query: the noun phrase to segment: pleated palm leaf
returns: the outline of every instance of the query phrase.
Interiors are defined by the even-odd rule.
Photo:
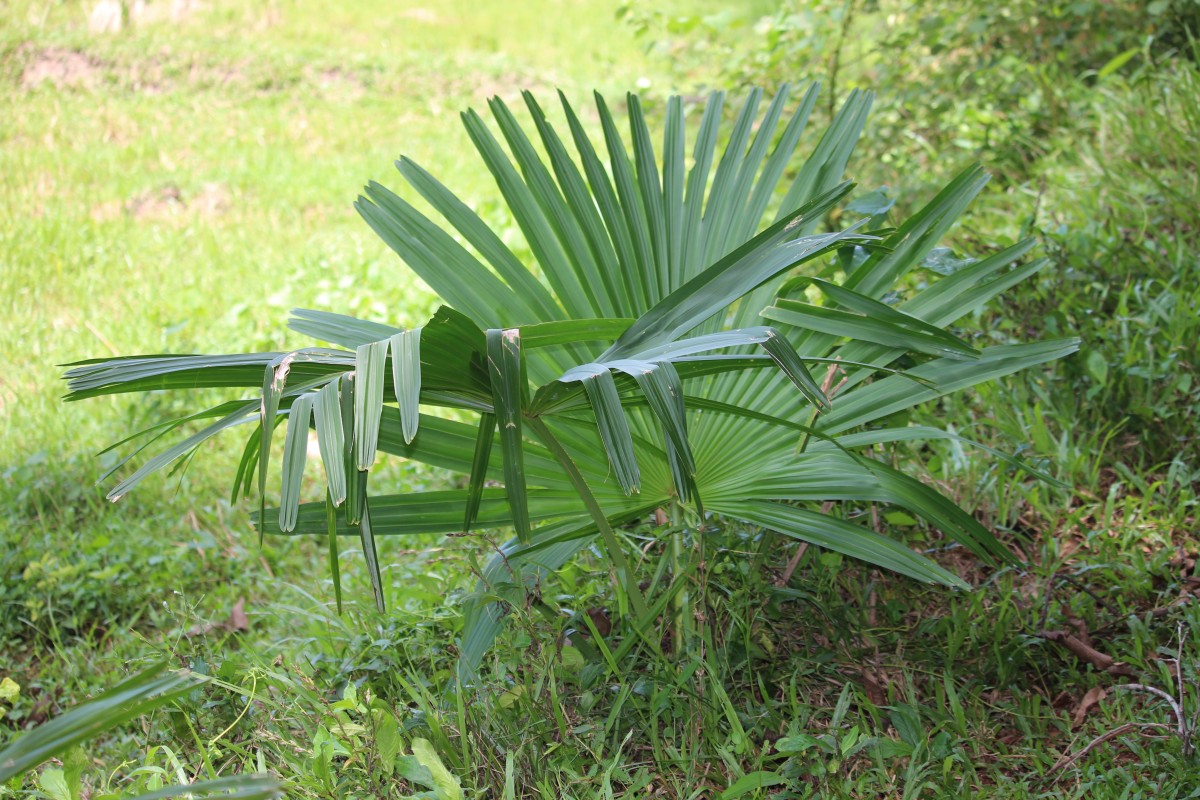
[[[114,499],[222,430],[253,422],[233,490],[266,492],[273,430],[287,418],[279,509],[262,509],[257,524],[266,533],[326,535],[339,605],[338,536],[359,537],[382,609],[375,537],[509,527],[516,536],[486,567],[484,585],[515,585],[558,567],[598,537],[624,588],[621,606],[643,624],[662,610],[641,596],[618,530],[662,508],[693,529],[733,520],[819,545],[923,581],[961,587],[960,579],[890,537],[812,509],[820,501],[882,502],[904,507],[993,564],[1011,556],[976,520],[926,484],[862,453],[877,444],[952,435],[937,429],[889,423],[899,413],[927,400],[1071,353],[1075,340],[976,349],[946,328],[1045,265],[1043,260],[1021,263],[1033,245],[1025,241],[937,280],[909,278],[987,181],[979,168],[968,169],[897,230],[869,231],[883,221],[882,209],[859,204],[869,216],[828,233],[817,228],[852,190],[842,177],[869,110],[870,96],[854,92],[798,169],[793,161],[818,93],[814,85],[787,116],[785,88],[759,114],[760,92],[749,95],[717,157],[724,97],[714,93],[705,106],[688,155],[682,100],[668,100],[660,160],[637,96],[629,95],[630,150],[603,98],[595,97],[604,157],[564,96],[565,138],[526,93],[532,138],[499,98],[488,104],[507,151],[473,110],[462,119],[533,255],[524,262],[461,199],[406,157],[396,164],[409,185],[443,218],[439,225],[382,185],[371,183],[355,206],[371,227],[447,304],[422,328],[403,330],[327,312],[297,310],[289,326],[335,348],[233,356],[155,356],[84,362],[69,370],[70,400],[118,392],[221,386],[253,389],[252,395],[155,427],[134,454],[190,422],[214,420],[200,431],[154,456],[112,490]],[[383,495],[368,491],[368,478],[379,451],[466,475],[468,488]],[[470,675],[501,627],[505,605],[484,591],[468,608],[461,664]],[[315,430],[328,487],[324,502],[300,503],[299,492],[311,428]],[[477,411],[477,425],[421,408]],[[832,403],[816,378],[844,374]]]

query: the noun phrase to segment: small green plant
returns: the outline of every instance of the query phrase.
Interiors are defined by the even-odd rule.
[[[446,303],[424,326],[403,329],[323,311],[297,310],[289,326],[335,348],[220,356],[160,355],[81,362],[68,371],[71,401],[114,393],[237,387],[251,393],[146,430],[131,457],[194,422],[208,425],[148,460],[109,493],[116,498],[224,430],[252,426],[234,482],[234,497],[258,483],[260,533],[326,535],[339,604],[338,536],[359,538],[380,609],[385,600],[376,551],[379,537],[511,527],[516,536],[483,569],[483,591],[468,604],[461,650],[463,675],[470,677],[498,632],[510,596],[597,540],[619,585],[620,618],[633,621],[615,664],[673,603],[678,646],[687,647],[696,635],[687,592],[689,567],[701,559],[706,532],[729,521],[799,539],[920,580],[963,587],[961,578],[861,522],[870,503],[902,507],[993,564],[1014,560],[992,533],[948,499],[877,455],[894,442],[958,437],[941,429],[908,425],[907,413],[917,404],[1072,353],[1075,340],[976,348],[950,327],[1046,264],[1027,260],[1030,240],[947,270],[933,249],[988,179],[979,168],[967,169],[898,229],[884,228],[890,202],[878,191],[846,204],[852,185],[841,180],[871,105],[869,94],[853,93],[798,169],[792,162],[818,98],[815,85],[788,115],[786,86],[759,117],[760,91],[745,101],[718,157],[725,98],[718,92],[703,106],[696,136],[688,148],[683,100],[668,100],[660,159],[638,96],[628,95],[630,151],[604,98],[596,96],[605,160],[567,98],[561,97],[568,133],[561,135],[530,93],[524,97],[536,134],[531,138],[499,98],[488,104],[509,152],[474,111],[462,115],[469,135],[509,207],[529,250],[512,249],[463,201],[407,157],[396,164],[403,176],[454,232],[454,236],[398,195],[372,182],[356,205],[363,218]],[[621,527],[656,514],[669,543],[671,580],[658,597],[646,598],[638,585]],[[376,492],[369,479],[379,451],[461,474],[467,488],[392,494]],[[324,501],[301,503],[302,477],[313,428],[325,476]],[[286,419],[279,508],[265,507],[275,428]],[[812,503],[841,501],[836,513],[819,513]]]

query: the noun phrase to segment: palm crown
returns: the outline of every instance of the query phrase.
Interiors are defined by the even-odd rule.
[[[604,157],[564,96],[560,98],[568,135],[561,137],[530,94],[523,96],[535,130],[533,139],[499,98],[488,104],[508,152],[474,111],[462,119],[533,255],[525,263],[461,199],[406,157],[396,164],[409,185],[440,215],[448,230],[384,187],[371,182],[355,205],[368,224],[446,303],[425,326],[410,331],[322,311],[296,310],[289,326],[335,347],[280,353],[131,357],[81,363],[69,370],[70,400],[117,392],[214,387],[247,388],[252,394],[149,429],[135,454],[190,422],[209,425],[151,458],[111,490],[114,499],[222,430],[254,422],[235,480],[235,495],[255,482],[265,498],[274,428],[286,418],[279,509],[262,508],[256,523],[262,532],[327,535],[338,602],[337,535],[358,536],[382,608],[375,537],[511,526],[517,536],[486,566],[484,582],[515,582],[558,567],[597,536],[622,579],[630,608],[640,619],[654,614],[629,573],[618,528],[669,506],[694,529],[726,519],[780,532],[924,581],[963,585],[958,578],[890,537],[808,508],[813,501],[885,502],[909,509],[990,562],[1011,556],[976,520],[932,488],[863,452],[882,443],[953,435],[939,429],[888,422],[915,404],[1073,352],[1075,340],[975,348],[945,328],[1045,265],[1043,259],[1022,263],[1033,243],[1024,241],[935,281],[910,277],[987,180],[978,168],[968,169],[897,230],[881,230],[888,204],[859,201],[846,209],[864,217],[833,232],[817,233],[819,224],[850,195],[842,176],[866,118],[870,95],[853,93],[797,171],[792,162],[818,95],[814,85],[787,116],[785,86],[759,115],[760,91],[748,96],[717,158],[724,95],[709,97],[689,152],[681,98],[667,101],[660,159],[637,96],[629,95],[630,150],[603,98],[596,96]],[[467,475],[467,489],[373,494],[367,481],[378,450]],[[462,664],[472,670],[501,626],[501,604],[482,598],[468,607]],[[310,429],[315,428],[327,488],[325,502],[299,502]],[[435,412],[440,408],[476,412],[478,425]],[[835,398],[811,373],[841,376]]]

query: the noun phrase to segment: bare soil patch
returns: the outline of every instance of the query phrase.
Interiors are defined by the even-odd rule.
[[[90,217],[97,222],[107,222],[125,215],[137,222],[165,222],[216,218],[230,209],[231,195],[227,187],[218,183],[207,183],[189,197],[174,183],[168,183],[137,195],[124,202],[112,201],[97,205],[91,210]]]
[[[246,79],[246,67],[244,63],[225,64],[204,62],[191,57],[174,55],[167,50],[127,63],[110,63],[82,51],[53,47],[39,49],[28,43],[17,49],[18,63],[23,63],[19,80],[20,88],[30,91],[49,83],[57,89],[93,90],[106,83],[135,93],[155,95],[180,87],[218,86],[240,83]]]
[[[81,52],[67,49],[51,47],[34,52],[25,51],[28,60],[21,74],[20,81],[22,88],[33,89],[48,82],[58,88],[92,88],[98,84],[103,77],[104,64]]]
[[[367,93],[367,85],[364,80],[353,72],[336,67],[320,70],[310,70],[306,76],[316,87],[321,96],[339,100],[357,100]]]
[[[210,90],[260,96],[291,94],[328,101],[353,103],[375,94],[393,92],[401,85],[416,82],[429,94],[430,111],[435,114],[450,108],[457,110],[465,97],[468,104],[480,106],[496,96],[511,104],[521,104],[521,92],[529,88],[541,102],[555,105],[555,76],[505,68],[489,70],[463,65],[462,69],[415,70],[419,75],[372,67],[352,68],[336,65],[307,65],[280,73],[250,59],[227,62],[207,60],[188,52],[178,52],[166,47],[134,57],[110,59],[81,50],[56,47],[40,48],[30,41],[16,50],[19,88],[29,92],[48,85],[62,91],[101,92],[108,94],[130,93],[141,96],[155,96],[184,91]],[[589,112],[587,104],[581,110],[586,116]]]

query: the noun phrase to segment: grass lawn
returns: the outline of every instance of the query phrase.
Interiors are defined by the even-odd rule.
[[[455,646],[463,602],[499,534],[390,540],[382,548],[389,614],[376,613],[358,551],[343,554],[347,610],[337,615],[320,541],[256,538],[245,501],[228,502],[240,442],[209,447],[175,479],[153,478],[113,506],[95,479],[118,460],[101,449],[181,406],[167,394],[138,405],[116,397],[63,405],[60,364],[107,355],[283,350],[305,343],[282,324],[293,307],[319,308],[405,326],[424,321],[437,303],[350,207],[367,180],[402,189],[390,162],[407,154],[455,190],[513,244],[521,239],[455,114],[531,88],[548,106],[557,87],[583,108],[594,88],[612,99],[640,87],[653,116],[669,93],[695,94],[720,65],[672,63],[680,53],[647,45],[601,0],[410,3],[189,2],[130,4],[122,32],[89,33],[89,4],[17,0],[0,6],[0,506],[0,676],[17,682],[21,694],[0,710],[0,745],[158,658],[214,678],[176,705],[87,746],[83,797],[126,796],[196,779],[270,770],[294,797],[405,797],[420,789],[396,762],[425,739],[468,797],[688,798],[817,797],[1200,797],[1200,768],[1165,701],[1131,682],[1180,698],[1189,730],[1199,709],[1195,422],[1195,266],[1184,230],[1155,237],[1150,221],[1116,248],[1086,226],[1073,188],[1089,172],[1088,153],[1049,169],[1050,188],[1011,187],[986,197],[986,212],[954,233],[957,247],[986,249],[1011,238],[1035,202],[1051,233],[1046,250],[1065,267],[1002,310],[968,321],[991,337],[1078,330],[1089,306],[1123,324],[1119,355],[1088,360],[1088,346],[1109,347],[1099,333],[1073,362],[928,407],[922,413],[1037,462],[1074,488],[1032,482],[985,455],[938,442],[921,453],[921,474],[1025,555],[1024,567],[987,572],[907,517],[881,508],[882,524],[979,588],[969,593],[929,589],[813,547],[796,550],[742,529],[714,534],[694,595],[708,631],[703,648],[675,659],[637,649],[619,672],[579,629],[612,625],[607,571],[586,554],[516,608],[476,687],[455,692]],[[55,768],[0,787],[1,797],[57,797]],[[375,478],[402,486],[439,486],[447,479],[432,468],[394,467]],[[1131,264],[1124,283],[1084,274],[1105,257]],[[659,555],[646,531],[630,532],[648,579]]]

